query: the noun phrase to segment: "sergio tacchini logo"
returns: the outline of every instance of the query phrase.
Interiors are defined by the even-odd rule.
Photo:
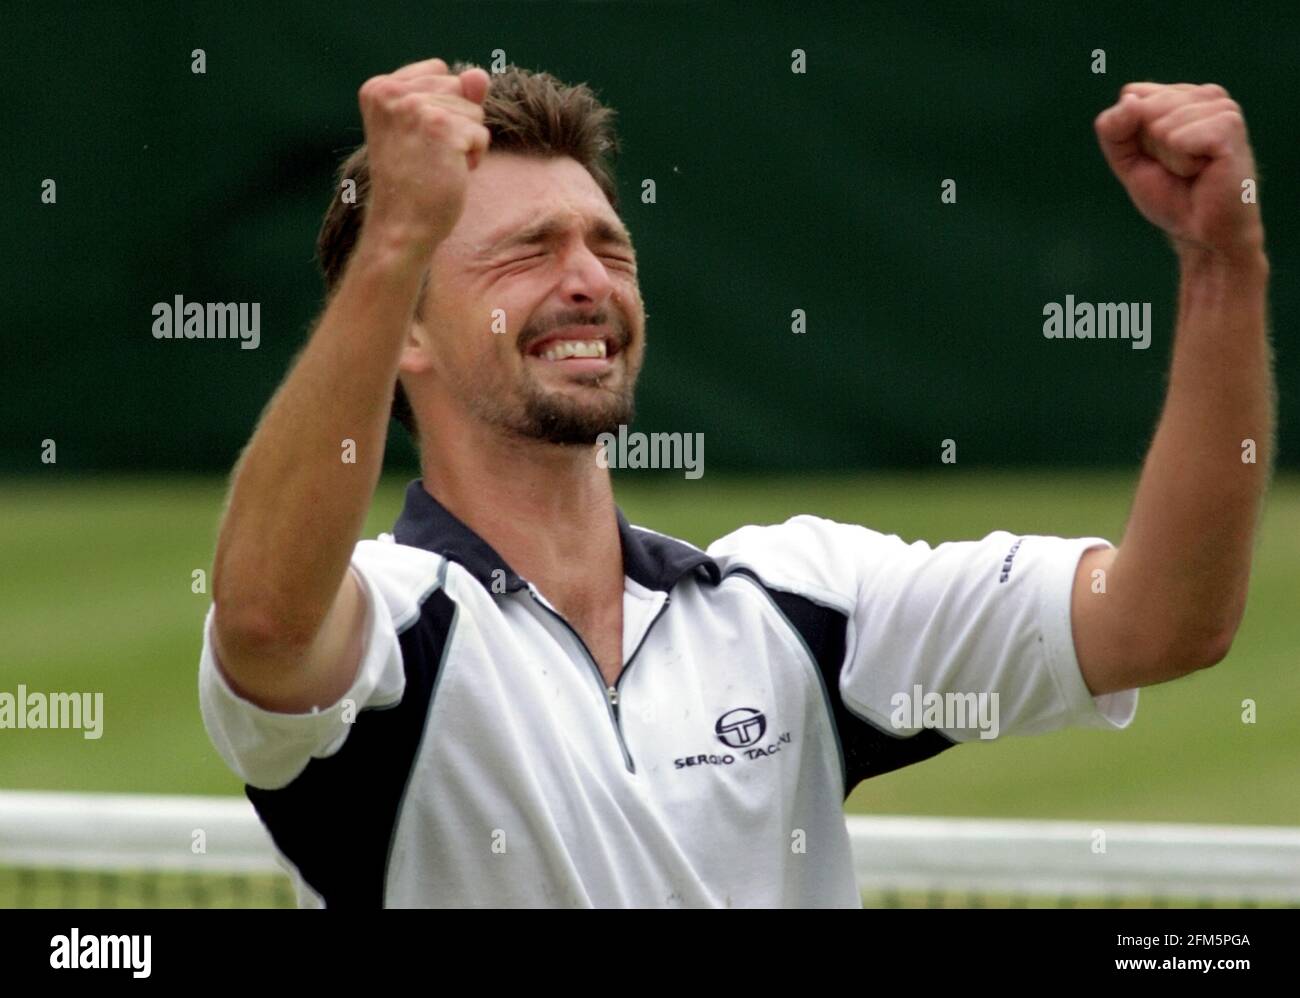
[[[775,741],[765,747],[759,744],[767,730],[767,719],[763,712],[755,708],[743,707],[729,710],[715,721],[715,735],[728,748],[739,750],[739,756],[752,760],[773,755],[779,752],[783,746],[791,743],[791,734],[788,730],[778,735]],[[736,762],[738,757],[730,753],[722,754],[700,754],[681,757],[674,760],[675,769],[699,766],[729,766]]]
[[[725,745],[732,748],[743,748],[758,742],[765,734],[767,721],[764,714],[756,708],[741,707],[731,710],[719,717],[715,724],[715,731],[720,741]]]

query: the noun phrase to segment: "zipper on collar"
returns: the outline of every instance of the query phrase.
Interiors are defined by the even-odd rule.
[[[542,598],[530,582],[527,589],[535,602],[565,627],[582,650],[591,669],[602,690],[607,709],[627,770],[632,773],[636,772],[634,762],[627,747],[623,734],[617,708],[618,696],[616,687],[607,686],[599,667],[582,637],[565,618]]]
[[[618,687],[626,676],[652,629],[664,612],[671,601],[671,597],[664,593],[664,599],[643,632],[640,640],[624,665],[613,687],[610,687],[611,701],[616,707],[618,702]]]
[[[629,672],[650,631],[661,616],[670,601],[670,597],[665,593],[663,601],[646,627],[638,644],[622,667],[614,685],[607,687],[607,696],[613,715],[620,742],[624,747],[626,755],[626,749],[621,726],[620,699],[620,685]]]
[[[619,686],[627,674],[655,624],[663,614],[671,599],[666,593],[662,603],[643,633],[640,641],[622,668],[614,685],[608,685],[587,645],[575,628],[539,594],[532,584],[528,583],[527,588],[533,600],[566,628],[582,651],[592,671],[603,690],[607,708],[627,770],[632,773],[636,772],[635,765],[626,744],[622,728],[619,708],[620,698]]]

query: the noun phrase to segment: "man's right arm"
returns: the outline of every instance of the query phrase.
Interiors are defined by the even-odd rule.
[[[396,249],[369,244],[360,239],[336,293],[291,372],[270,403],[237,466],[218,541],[213,573],[215,651],[226,677],[241,695],[267,709],[297,712],[335,701],[347,691],[359,660],[363,607],[360,588],[347,568],[381,469],[393,382],[423,269]],[[355,464],[342,461],[344,440],[355,441]]]
[[[433,248],[453,227],[463,204],[465,176],[488,145],[480,106],[488,84],[482,69],[450,77],[442,60],[431,60],[367,82],[361,91],[373,186],[365,222],[345,271],[313,334],[263,415],[235,470],[229,500],[221,525],[213,570],[213,645],[223,672],[237,693],[266,710],[295,713],[337,701],[350,687],[361,657],[365,601],[355,575],[347,569],[380,473],[394,383],[423,275]],[[355,463],[343,461],[345,442],[351,440]]]

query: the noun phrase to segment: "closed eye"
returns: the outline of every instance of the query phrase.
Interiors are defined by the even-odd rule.
[[[612,253],[599,254],[603,260],[628,267],[635,267],[635,260]],[[518,257],[504,261],[503,265],[507,266],[540,259],[547,255],[546,251],[542,251]]]

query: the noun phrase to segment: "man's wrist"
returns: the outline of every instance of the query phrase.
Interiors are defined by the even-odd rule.
[[[1271,266],[1261,240],[1231,249],[1175,244],[1181,272],[1184,277],[1208,277],[1221,276],[1230,280],[1248,283],[1267,283]]]
[[[418,312],[425,278],[429,270],[431,253],[417,244],[374,230],[367,233],[363,229],[349,253],[345,269],[330,297],[332,303],[344,299],[354,300],[378,315],[391,313],[404,315],[407,320],[400,323],[404,331],[412,312]]]
[[[367,266],[391,272],[396,276],[420,276],[428,268],[432,254],[437,244],[436,240],[400,227],[363,224],[353,254],[355,258],[364,260]]]
[[[1240,291],[1257,290],[1269,284],[1269,256],[1261,249],[1229,252],[1207,250],[1178,250],[1179,271],[1184,281],[1210,281]]]

